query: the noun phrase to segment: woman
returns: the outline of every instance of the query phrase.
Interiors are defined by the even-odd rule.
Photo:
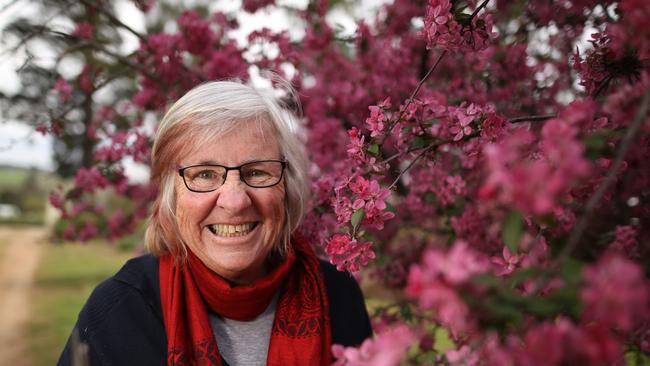
[[[159,188],[144,243],[151,254],[130,260],[116,275],[98,286],[80,313],[74,332],[84,347],[77,347],[69,340],[58,365],[71,365],[76,349],[87,348],[91,365],[329,365],[332,361],[330,349],[332,344],[357,345],[372,333],[360,288],[350,276],[317,259],[309,243],[292,234],[299,225],[305,209],[308,193],[306,163],[301,145],[292,131],[296,125],[290,114],[281,108],[274,99],[253,88],[234,82],[210,82],[196,87],[172,105],[158,127],[152,152],[152,180]]]

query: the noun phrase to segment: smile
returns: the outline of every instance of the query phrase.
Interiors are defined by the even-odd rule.
[[[235,237],[244,236],[251,232],[257,225],[257,222],[251,222],[249,223],[239,224],[235,225],[225,224],[215,224],[207,226],[210,231],[214,234],[218,236],[227,237]]]

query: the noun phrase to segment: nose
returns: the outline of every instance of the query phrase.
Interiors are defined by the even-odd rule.
[[[248,193],[248,187],[240,178],[237,172],[230,172],[227,176],[226,180],[218,190],[219,194],[216,203],[217,206],[230,212],[235,213],[240,212],[250,206],[252,203]]]

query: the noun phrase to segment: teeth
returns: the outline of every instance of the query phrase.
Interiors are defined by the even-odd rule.
[[[234,237],[247,235],[254,227],[256,223],[252,222],[251,223],[241,224],[236,225],[220,224],[209,225],[209,229],[215,234],[219,236],[228,237]]]

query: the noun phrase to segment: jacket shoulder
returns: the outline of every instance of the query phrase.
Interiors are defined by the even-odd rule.
[[[107,365],[130,364],[136,358],[165,354],[166,340],[160,303],[158,280],[158,260],[148,254],[128,261],[115,275],[99,284],[94,290],[79,314],[76,326],[80,340],[88,345],[90,353],[90,360],[93,365]],[[69,340],[59,361],[59,365],[71,365],[71,345]],[[146,365],[155,363],[146,362],[138,364]]]
[[[333,265],[325,261],[321,260],[321,266],[323,273],[329,302],[332,333],[332,343],[347,346],[358,346],[367,338],[372,336],[372,330],[368,314],[366,308],[363,294],[356,280],[347,272],[338,271]]]

